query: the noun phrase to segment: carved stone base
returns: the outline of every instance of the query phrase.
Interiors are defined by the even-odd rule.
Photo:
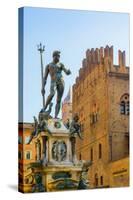
[[[46,192],[56,191],[67,190],[76,190],[78,189],[79,181],[82,169],[81,167],[69,166],[47,166],[49,167],[45,167],[41,170],[42,176],[42,182],[45,188],[46,188]],[[40,172],[40,169],[38,168],[34,168],[34,173],[36,173]]]
[[[52,191],[69,190],[73,190],[78,189],[83,167],[83,163],[82,162],[77,160],[75,152],[75,145],[76,139],[75,137],[70,135],[70,131],[65,127],[61,119],[48,119],[47,122],[47,127],[50,132],[50,134],[46,131],[42,131],[34,138],[33,142],[37,143],[36,144],[37,150],[37,159],[38,159],[31,167],[33,176],[38,177],[39,173],[42,181],[41,182],[34,185],[33,190],[38,190],[42,191],[43,186],[44,187],[44,191],[48,191],[46,192]],[[38,165],[36,164],[39,163]]]

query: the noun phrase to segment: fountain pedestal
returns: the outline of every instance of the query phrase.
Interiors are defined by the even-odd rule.
[[[34,163],[31,164],[32,170],[34,174],[39,174],[42,178],[42,184],[44,185],[45,191],[53,191],[66,190],[77,189],[78,187],[80,177],[82,169],[82,162],[78,161],[75,159],[75,154],[73,160],[72,149],[72,143],[69,130],[65,127],[61,119],[49,119],[47,124],[48,130],[49,128],[50,133],[49,133],[45,131],[40,132],[33,140],[37,145],[37,161],[38,165]]]

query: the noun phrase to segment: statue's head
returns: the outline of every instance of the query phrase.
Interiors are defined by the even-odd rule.
[[[56,50],[53,52],[53,61],[56,63],[58,63],[60,58],[60,51]]]

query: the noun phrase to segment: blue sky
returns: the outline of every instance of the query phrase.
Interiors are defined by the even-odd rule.
[[[45,46],[45,51],[43,56],[44,62],[44,68],[47,63],[51,62],[52,56],[52,52],[55,50],[61,50],[61,62],[63,62],[68,69],[69,67],[72,72],[71,76],[67,76],[64,74],[65,85],[65,89],[64,93],[63,98],[64,99],[68,91],[70,86],[74,84],[76,76],[78,75],[78,71],[81,66],[83,58],[85,57],[85,53],[88,48],[98,48],[102,46],[110,45],[114,45],[114,63],[117,64],[117,53],[118,49],[125,50],[126,52],[126,64],[129,65],[129,15],[121,13],[97,12],[57,9],[35,8],[26,7],[24,10],[24,89],[24,122],[33,122],[33,115],[37,116],[39,111],[42,107],[42,97],[40,92],[41,86],[40,58],[39,52],[37,50],[37,46],[41,41]],[[49,86],[50,79],[48,78],[46,89],[46,97],[49,92]],[[55,98],[53,102],[55,103]],[[54,111],[54,105],[53,108]]]

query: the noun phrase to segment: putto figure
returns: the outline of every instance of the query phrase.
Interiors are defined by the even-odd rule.
[[[44,75],[43,79],[42,88],[42,95],[46,94],[45,93],[45,87],[47,80],[48,74],[50,74],[51,79],[50,92],[49,96],[47,98],[46,103],[44,108],[44,112],[46,110],[48,106],[51,102],[55,94],[55,93],[57,89],[57,100],[55,108],[55,117],[56,119],[58,115],[60,110],[62,95],[63,97],[64,87],[64,82],[62,74],[62,71],[64,71],[66,75],[70,75],[71,73],[72,72],[68,69],[66,69],[63,63],[59,62],[60,58],[60,51],[54,51],[53,54],[53,61],[46,66]]]

